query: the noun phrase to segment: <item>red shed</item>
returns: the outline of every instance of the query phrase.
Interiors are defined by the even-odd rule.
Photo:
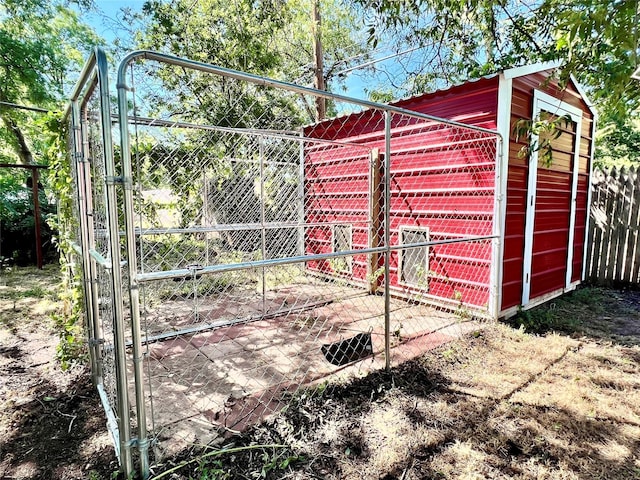
[[[465,304],[493,318],[510,316],[520,307],[529,308],[572,289],[584,279],[590,176],[594,144],[595,113],[580,86],[572,77],[564,89],[557,84],[556,65],[541,64],[513,69],[428,94],[396,102],[393,106],[499,132],[506,141],[498,142],[496,137],[450,124],[430,122],[395,113],[387,119],[392,138],[385,140],[385,113],[374,109],[335,118],[305,128],[305,137],[319,140],[304,143],[305,253],[317,254],[377,247],[386,239],[391,247],[390,282],[394,294],[452,305]],[[374,272],[382,264],[379,255],[369,253],[331,260],[308,262],[309,270],[377,288]],[[541,154],[534,148],[526,155],[522,154],[530,139],[516,137],[516,125],[542,117],[562,118],[561,134],[532,139],[532,145],[547,143],[550,156]],[[390,151],[389,192],[384,192],[383,152]],[[390,199],[389,232],[384,232],[381,214],[386,193]],[[402,249],[402,244],[423,244],[420,248]]]

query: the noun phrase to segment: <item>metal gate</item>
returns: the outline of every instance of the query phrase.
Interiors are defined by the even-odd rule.
[[[83,73],[72,102],[72,131],[79,225],[78,248],[83,259],[91,365],[125,474],[132,472],[132,447],[137,447],[141,473],[145,478],[154,459],[238,430],[282,409],[301,389],[311,392],[334,381],[410,359],[475,327],[474,318],[493,316],[495,309],[496,244],[499,233],[499,135],[495,132],[398,108],[350,98],[154,52],[133,52],[122,61],[117,72],[118,104],[112,116],[104,55],[98,50]],[[335,119],[315,123],[308,114],[318,97],[324,98]],[[111,140],[112,122],[118,128],[119,144]]]
[[[109,105],[107,61],[103,51],[97,49],[88,61],[74,90],[68,112],[71,153],[71,170],[75,188],[75,209],[78,223],[75,247],[82,259],[86,323],[93,379],[99,393],[107,418],[107,423],[119,461],[125,472],[131,472],[133,468],[131,453],[131,427],[127,386],[127,364],[123,318],[123,286],[120,255],[120,242],[115,185],[115,172],[111,134],[111,111]]]

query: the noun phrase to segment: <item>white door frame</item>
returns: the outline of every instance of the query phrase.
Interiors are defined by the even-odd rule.
[[[576,210],[577,192],[582,115],[582,110],[541,91],[534,89],[534,96],[532,118],[536,119],[542,110],[558,116],[569,115],[571,119],[576,125],[576,132],[573,156],[573,166],[571,191],[570,216],[568,250],[566,269],[565,288],[569,288],[571,283],[573,256],[573,246]],[[524,261],[523,272],[522,306],[528,305],[530,301],[534,228],[536,199],[538,160],[538,151],[534,150],[529,157],[529,164],[528,187],[525,227]],[[538,141],[538,135],[532,134],[531,144],[535,145]]]

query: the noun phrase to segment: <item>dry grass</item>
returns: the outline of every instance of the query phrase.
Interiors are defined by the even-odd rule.
[[[62,371],[56,359],[56,349],[59,339],[59,331],[49,316],[63,307],[56,295],[59,281],[59,265],[48,265],[41,271],[34,268],[16,268],[0,271],[0,478],[27,480],[70,480],[91,478],[97,480],[110,478],[110,472],[117,468],[114,452],[106,432],[103,411],[86,369],[79,364],[67,371]]]
[[[164,478],[205,480],[230,478],[351,479],[459,479],[640,480],[640,293],[590,289],[556,302],[524,318],[527,327],[544,326],[542,336],[501,324],[493,324],[388,372],[377,372],[343,385],[323,386],[296,396],[286,410],[244,434],[229,439],[225,445],[252,449],[198,460],[193,451],[183,453],[192,463]],[[99,404],[68,390],[70,375],[60,373],[51,360],[55,346],[46,316],[55,300],[51,278],[42,284],[42,273],[26,272],[24,276],[0,278],[0,368],[5,373],[3,413],[0,424],[5,440],[0,442],[5,459],[0,465],[0,473],[22,478],[82,478],[83,464],[100,452],[108,466],[114,454],[103,438],[104,421],[95,416],[82,420],[85,409],[100,413]],[[59,413],[78,415],[70,432],[79,431],[62,442],[59,453],[46,462],[32,452],[50,452],[54,427],[68,433],[70,418]],[[179,462],[180,458],[154,468],[155,475]],[[44,378],[53,383],[46,389],[35,388]],[[47,430],[42,430],[43,418],[52,420]],[[40,419],[30,424],[31,413]],[[259,447],[274,443],[285,447]],[[74,406],[79,397],[86,403]]]
[[[640,347],[633,326],[640,313],[640,302],[626,297],[604,302],[606,309],[588,305],[598,295],[607,295],[606,290],[595,290],[552,305],[554,314],[543,314],[553,324],[555,313],[570,317],[572,300],[576,306],[570,334],[563,322],[564,334],[535,335],[498,323],[431,352],[388,373],[378,372],[344,385],[300,397],[284,412],[229,443],[237,446],[276,443],[287,445],[286,451],[217,457],[214,477],[206,471],[213,466],[206,463],[182,472],[183,478],[252,478],[264,472],[267,478],[440,479],[620,479],[640,479]],[[617,325],[606,325],[607,318],[616,319]]]
[[[39,323],[43,320],[50,326],[48,316],[58,308],[56,287],[59,280],[59,265],[48,265],[41,272],[33,268],[21,268],[15,267],[9,270],[0,270],[0,326],[13,328],[17,322],[21,325]]]

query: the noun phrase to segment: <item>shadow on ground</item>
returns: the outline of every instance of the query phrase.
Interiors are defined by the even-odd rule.
[[[114,451],[105,428],[106,423],[98,396],[91,384],[87,368],[75,367],[68,371],[62,371],[56,357],[58,334],[54,329],[50,317],[60,306],[55,293],[58,281],[58,266],[48,266],[44,271],[28,268],[17,268],[10,272],[2,271],[0,278],[0,478],[15,479],[71,480],[91,478],[95,480],[110,479],[112,471],[117,470]]]
[[[208,480],[237,478],[414,479],[640,479],[640,292],[631,291],[585,288],[525,315],[515,328],[495,323],[386,372],[378,371],[344,384],[323,384],[295,393],[287,407],[263,423],[208,449],[197,445],[169,461],[153,467],[155,478]],[[11,292],[0,290],[0,378],[0,477],[23,479],[108,479],[117,467],[100,404],[84,368],[62,373],[54,360],[56,338],[45,325],[45,314],[34,308],[43,292],[18,285]]]
[[[113,461],[113,447],[106,442],[103,433],[105,426],[104,415],[85,371],[77,375],[77,381],[67,389],[61,390],[42,375],[35,375],[19,365],[0,368],[9,391],[13,389],[12,383],[19,382],[21,394],[7,400],[4,410],[11,410],[11,416],[7,419],[10,423],[0,441],[0,477],[19,479],[76,479],[87,478],[91,471],[95,478],[110,478],[112,471],[117,470],[117,465]],[[24,395],[26,386],[29,392]]]
[[[252,478],[259,473],[263,478],[462,479],[640,479],[640,350],[637,332],[640,302],[627,292],[589,289],[545,307],[551,314],[536,312],[528,319],[542,318],[563,327],[541,329],[543,336],[497,323],[387,372],[378,372],[344,385],[318,388],[299,393],[283,412],[241,435],[229,438],[221,450],[193,450],[183,455],[186,466],[171,473],[173,478]],[[170,465],[155,466],[160,478]],[[621,317],[627,327],[619,329]]]

